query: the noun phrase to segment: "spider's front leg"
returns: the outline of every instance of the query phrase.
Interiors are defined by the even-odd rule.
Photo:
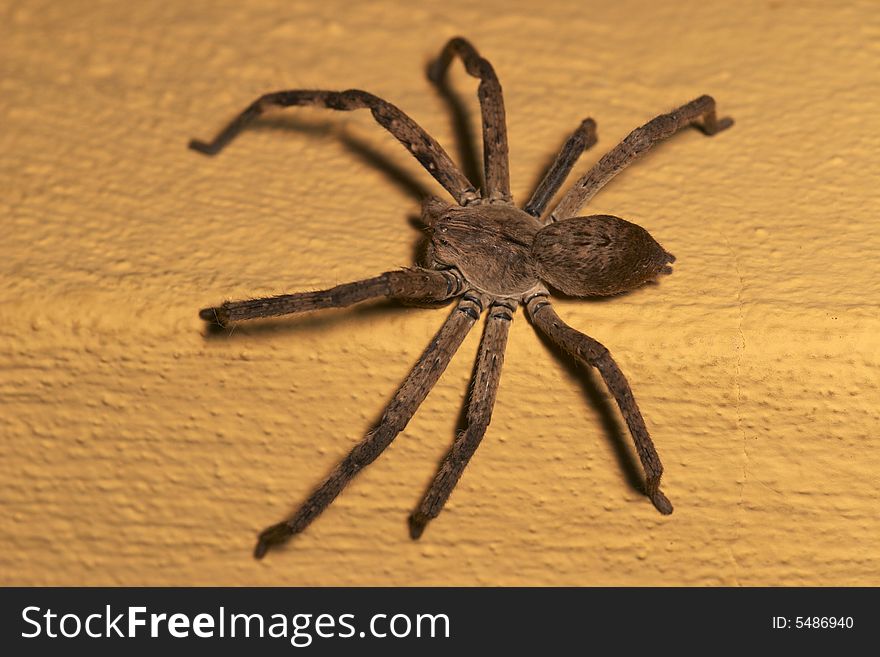
[[[473,291],[466,293],[431,342],[386,408],[381,420],[320,485],[292,517],[261,532],[255,551],[255,557],[262,558],[271,546],[285,542],[294,535],[300,533],[331,503],[358,472],[376,459],[405,427],[427,395],[436,383],[483,309],[484,300],[481,294]]]
[[[442,301],[460,295],[464,281],[456,270],[433,270],[414,268],[383,273],[375,278],[343,284],[327,290],[298,293],[238,301],[228,301],[217,307],[204,308],[198,312],[201,319],[224,326],[233,321],[261,318],[346,306],[373,298],[384,297],[413,302],[423,301],[434,302]]]
[[[659,512],[665,515],[671,514],[673,510],[672,504],[659,488],[663,467],[627,380],[605,347],[597,341],[565,324],[555,312],[546,293],[537,293],[526,300],[526,311],[533,324],[555,344],[580,361],[596,368],[614,397],[627,424],[646,475],[646,492]]]
[[[515,308],[515,301],[496,301],[490,307],[477,359],[477,363],[471,386],[467,415],[467,428],[457,436],[450,451],[445,458],[416,511],[410,517],[410,533],[413,539],[418,539],[429,521],[438,516],[459,480],[466,466],[478,447],[489,425],[499,383],[510,326]]]

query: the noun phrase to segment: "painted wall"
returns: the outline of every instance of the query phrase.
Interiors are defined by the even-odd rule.
[[[357,3],[8,2],[3,10],[0,91],[3,238],[0,242],[0,584],[174,584],[880,585],[880,442],[880,226],[876,188],[880,173],[880,6],[875,2],[529,2]],[[449,109],[423,76],[426,63],[452,35],[466,34],[493,63],[505,88],[514,196],[523,203],[564,139],[586,115],[598,121],[600,140],[575,169],[579,175],[634,127],[705,92],[737,126],[711,140],[689,130],[655,150],[598,194],[590,211],[620,215],[643,226],[678,258],[673,275],[628,295],[604,301],[559,300],[560,316],[607,344],[630,380],[666,467],[663,483],[677,511],[662,518],[645,498],[627,433],[598,378],[563,363],[538,339],[520,311],[515,319],[493,424],[446,510],[417,543],[409,540],[405,523],[453,438],[480,333],[476,330],[404,433],[303,536],[259,563],[249,556],[257,531],[288,514],[368,429],[448,311],[377,306],[327,312],[207,334],[195,311],[222,300],[325,287],[410,264],[419,233],[410,224],[421,191],[443,192],[394,140],[373,124],[369,114],[293,110],[265,121],[213,160],[185,149],[189,137],[207,138],[261,92],[284,88],[365,88],[401,106],[460,158]],[[475,83],[456,63],[451,78],[479,135]]]

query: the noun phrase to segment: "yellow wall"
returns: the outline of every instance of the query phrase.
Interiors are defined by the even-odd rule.
[[[878,478],[880,471],[880,226],[876,190],[880,172],[880,5],[875,2],[439,2],[416,6],[384,2],[208,3],[8,2],[2,19],[0,314],[0,584],[215,584],[880,585]],[[250,557],[256,531],[288,514],[366,431],[446,314],[445,310],[384,308],[332,311],[208,336],[195,311],[224,299],[319,288],[409,264],[418,235],[407,221],[419,204],[402,180],[441,190],[366,113],[291,112],[245,135],[213,161],[185,149],[190,136],[208,137],[258,93],[281,88],[365,88],[401,106],[458,156],[448,110],[424,78],[424,66],[450,35],[465,33],[495,65],[506,93],[514,196],[522,202],[565,137],[585,115],[597,119],[601,142],[583,158],[580,173],[638,124],[702,93],[711,93],[738,124],[713,140],[690,130],[659,148],[597,195],[591,209],[637,221],[678,257],[673,277],[609,302],[558,301],[559,315],[607,344],[628,376],[666,466],[665,489],[677,509],[662,518],[635,485],[628,438],[598,379],[560,363],[517,313],[492,427],[446,510],[418,542],[409,541],[405,522],[451,441],[480,332],[475,330],[405,433],[295,542],[258,563]],[[475,82],[456,64],[452,78],[476,122]]]

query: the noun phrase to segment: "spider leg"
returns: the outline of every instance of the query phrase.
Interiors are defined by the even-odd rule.
[[[673,507],[659,487],[663,468],[628,382],[606,348],[597,341],[565,324],[555,312],[546,293],[533,294],[526,301],[526,311],[533,324],[555,344],[580,361],[596,368],[614,397],[627,424],[646,475],[647,494],[657,509],[664,515],[672,513]]]
[[[421,356],[385,410],[382,419],[333,471],[313,493],[292,517],[261,532],[255,551],[255,557],[262,558],[270,546],[284,542],[294,535],[301,532],[332,502],[355,475],[378,457],[404,428],[441,375],[482,311],[484,301],[480,293],[473,291],[466,293]]]
[[[596,124],[593,119],[587,117],[571,135],[566,142],[523,210],[534,217],[540,217],[549,202],[563,184],[577,160],[584,151],[597,142]]]
[[[657,143],[671,136],[683,128],[695,124],[706,136],[711,136],[733,125],[733,120],[729,118],[716,119],[715,100],[707,94],[690,102],[669,113],[660,115],[630,133],[619,145],[602,157],[592,169],[579,179],[573,188],[564,196],[551,213],[548,222],[555,221],[576,216],[580,209],[606,184],[616,175]]]
[[[199,311],[200,318],[224,326],[233,321],[276,316],[351,305],[371,298],[384,297],[410,301],[441,301],[459,295],[462,289],[463,281],[460,274],[453,270],[432,270],[413,268],[384,273],[374,278],[343,284],[327,290],[291,294],[239,301],[228,301],[217,307],[205,308]]]
[[[514,303],[506,301],[494,302],[490,307],[479,350],[476,368],[472,382],[467,413],[467,428],[457,436],[451,449],[442,462],[435,477],[417,509],[409,518],[410,532],[413,539],[418,539],[429,521],[438,516],[459,480],[466,466],[478,447],[489,425],[499,383],[509,329],[515,307]]]
[[[428,77],[436,84],[440,86],[454,56],[458,55],[462,60],[468,74],[479,79],[478,96],[481,108],[483,136],[483,148],[486,188],[483,197],[494,201],[511,202],[510,192],[508,146],[505,111],[501,85],[491,64],[486,59],[482,58],[472,44],[462,37],[456,37],[447,42],[439,57],[429,66]]]
[[[317,90],[290,90],[265,94],[253,102],[226,126],[210,143],[191,139],[189,147],[210,156],[218,153],[250,123],[265,111],[272,108],[310,105],[345,111],[368,108],[378,123],[387,130],[407,148],[430,174],[462,205],[480,197],[474,187],[460,171],[437,141],[400,109],[375,95],[359,90],[348,90],[340,92]]]

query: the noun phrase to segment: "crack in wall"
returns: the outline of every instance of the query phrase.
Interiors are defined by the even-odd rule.
[[[739,541],[743,520],[745,493],[748,482],[750,457],[747,447],[747,437],[743,427],[743,420],[741,408],[742,402],[742,392],[741,377],[746,341],[743,329],[744,319],[744,291],[745,285],[737,253],[726,236],[722,235],[726,247],[730,253],[733,260],[734,268],[738,281],[736,296],[738,316],[737,321],[737,327],[740,343],[737,349],[734,371],[735,413],[737,432],[741,435],[743,460],[741,480],[736,515],[733,544],[729,547],[734,566],[734,579],[737,585],[740,585],[738,574],[739,566],[734,547]]]

